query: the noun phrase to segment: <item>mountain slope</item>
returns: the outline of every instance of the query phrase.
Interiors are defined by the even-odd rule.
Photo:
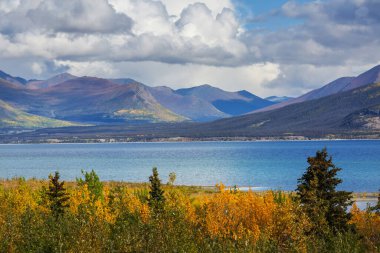
[[[377,83],[314,100],[294,104],[275,110],[257,113],[226,119],[224,119],[202,125],[203,132],[210,134],[213,131],[222,135],[282,135],[323,133],[327,133],[342,130],[342,131],[378,129],[380,120],[378,110],[380,106],[380,83]],[[197,132],[201,131],[198,128]]]
[[[301,96],[294,99],[258,110],[254,112],[259,112],[268,111],[280,108],[288,105],[302,102],[320,98],[346,91],[361,87],[366,85],[380,82],[380,65],[378,65],[356,77],[345,77],[339,78],[318,89],[313,90]]]
[[[203,85],[195,87],[175,90],[164,86],[152,87],[140,84],[147,88],[150,92],[160,104],[174,112],[192,120],[199,122],[209,121],[232,116],[241,115],[256,109],[266,107],[275,103],[267,100],[266,100],[252,94],[247,91],[229,92],[223,90],[209,85]],[[120,84],[127,85],[131,83],[138,83],[132,79],[109,79],[113,82]]]
[[[152,96],[163,106],[167,108],[177,114],[185,117],[192,120],[201,122],[205,121],[209,121],[226,117],[231,116],[220,111],[214,106],[209,102],[194,96],[188,96],[179,94],[171,88],[163,86],[154,87],[150,87],[136,81],[132,79],[111,79],[111,81],[120,84],[127,85],[137,83],[143,86],[148,89]]]
[[[272,105],[274,103],[270,101],[261,98],[252,94],[245,90],[236,92],[228,92],[218,88],[208,85],[203,85],[195,87],[177,90],[174,92],[183,96],[193,96],[201,99],[210,103],[221,112],[234,116],[244,114],[252,111],[258,109]]]
[[[15,108],[9,104],[1,100],[0,101],[0,127],[3,128],[19,127],[28,128],[37,128],[56,127],[79,126],[77,124],[70,122],[52,119],[31,114],[27,113]]]
[[[104,79],[89,77],[82,77],[67,81],[40,91],[40,97],[43,98],[45,104],[49,104],[49,110],[36,108],[36,113],[40,115],[53,116],[60,119],[74,120],[78,120],[82,122],[96,122],[101,123],[133,121],[145,121],[150,122],[163,121],[174,122],[186,120],[185,118],[170,111],[159,104],[150,94],[145,87],[138,84],[123,85],[119,85],[108,80]]]
[[[342,89],[342,91],[346,91],[354,89],[362,86],[368,84],[376,83],[380,82],[380,65],[378,65],[367,71],[361,74],[351,81],[347,86]]]
[[[156,99],[159,103],[177,113],[191,119],[195,121],[209,121],[226,117],[231,116],[221,111],[214,106],[208,102],[194,96],[185,96],[178,94],[173,90],[167,87],[153,87],[149,89],[151,93]]]
[[[2,79],[11,83],[18,85],[24,85],[28,82],[26,80],[20,77],[14,77],[0,70],[0,79]]]
[[[69,80],[77,78],[77,77],[68,73],[62,73],[46,80],[38,80],[30,81],[26,84],[27,88],[32,89],[38,89],[51,87]]]
[[[4,80],[0,79],[0,99],[11,104],[16,108],[29,113],[45,117],[78,122],[96,124],[121,123],[128,122],[132,123],[143,122],[175,122],[188,120],[184,117],[176,114],[159,104],[149,92],[145,86],[134,83],[127,86],[117,84],[105,79],[86,77],[72,79],[69,75],[53,77],[49,82],[61,80],[69,77],[69,80],[46,88],[34,89],[19,86]]]

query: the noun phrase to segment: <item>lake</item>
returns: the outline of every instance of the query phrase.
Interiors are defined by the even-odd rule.
[[[170,172],[175,172],[177,176],[176,184],[195,185],[214,185],[221,182],[227,185],[249,186],[255,189],[271,189],[294,190],[297,184],[297,179],[301,177],[307,167],[307,156],[314,156],[316,151],[326,147],[328,151],[333,157],[335,165],[344,169],[337,175],[344,180],[339,189],[361,192],[363,191],[374,192],[380,188],[380,140],[343,140],[341,141],[299,141],[243,142],[201,142],[167,143],[120,143],[98,144],[50,144],[0,145],[0,178],[11,178],[17,176],[43,178],[47,178],[49,174],[58,170],[64,180],[73,180],[81,175],[81,170],[95,170],[102,180],[112,180],[142,182],[147,182],[152,168],[157,167],[163,181],[166,182]]]

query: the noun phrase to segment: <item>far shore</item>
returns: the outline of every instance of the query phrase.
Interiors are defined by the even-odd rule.
[[[6,141],[2,140],[0,135],[0,145],[21,144],[91,144],[132,143],[177,143],[200,142],[292,142],[325,141],[379,141],[380,137],[372,138],[312,138],[301,136],[270,137],[223,137],[201,138],[174,137],[170,138],[153,138],[149,139],[139,138],[88,138],[90,139],[82,138],[60,138],[42,139],[34,140],[36,139],[24,140],[12,140]]]

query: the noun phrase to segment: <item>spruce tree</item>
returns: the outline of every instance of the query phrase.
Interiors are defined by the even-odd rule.
[[[350,214],[347,211],[347,207],[353,203],[351,200],[352,196],[352,192],[342,191],[337,191],[336,187],[343,181],[336,177],[338,173],[341,169],[336,167],[332,161],[332,157],[328,155],[326,148],[322,150],[316,152],[316,157],[309,157],[307,160],[309,166],[303,175],[298,181],[297,194],[306,213],[309,217],[313,225],[312,232],[321,235],[327,234],[331,231],[333,232],[344,231],[348,229],[348,222],[350,218]]]
[[[149,177],[150,184],[149,198],[148,203],[152,210],[156,213],[157,213],[163,210],[164,205],[165,201],[164,192],[161,187],[161,181],[160,181],[158,173],[157,168],[153,168],[152,172],[154,173]]]
[[[46,193],[50,202],[50,208],[55,218],[57,218],[62,215],[64,214],[65,210],[68,206],[67,202],[69,199],[68,193],[67,193],[65,188],[64,187],[64,180],[63,182],[59,182],[59,178],[60,178],[59,172],[55,172],[55,176],[49,175],[50,182],[48,192]]]

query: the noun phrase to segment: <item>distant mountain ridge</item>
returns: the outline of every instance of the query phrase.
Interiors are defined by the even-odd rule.
[[[62,73],[46,80],[37,80],[29,81],[26,83],[26,87],[30,89],[35,89],[48,88],[59,84],[72,79],[79,78],[76,76],[72,75],[68,73]]]
[[[23,79],[22,84],[13,77],[2,72],[5,79],[0,78],[0,98],[14,107],[26,113],[48,118],[66,121],[71,121],[86,124],[110,124],[168,122],[197,121],[209,121],[239,115],[250,111],[254,109],[273,104],[274,103],[260,98],[246,91],[234,92],[229,92],[210,86],[195,87],[186,94],[186,89],[174,90],[163,86],[151,87],[129,78],[107,79],[92,77],[78,77],[65,72],[45,80],[33,80],[27,81]],[[200,96],[206,87],[208,88],[207,97]]]
[[[270,105],[275,104],[273,102],[263,99],[244,90],[236,92],[228,92],[210,85],[203,85],[195,87],[175,90],[175,93],[185,96],[193,96],[199,98],[212,104],[216,108],[220,111],[229,115],[234,116],[241,115],[252,111],[258,109],[266,107]]]
[[[11,83],[19,85],[25,85],[27,82],[28,81],[20,77],[14,77],[0,70],[0,79],[2,79]]]
[[[218,120],[200,125],[188,132],[194,131],[201,137],[230,136],[293,136],[302,135],[310,137],[328,137],[329,134],[352,133],[358,134],[367,132],[377,134],[380,138],[380,81],[379,83],[364,85],[355,89],[344,91],[316,99],[293,104],[277,109],[264,112],[259,112],[231,118]]]
[[[299,97],[289,100],[283,102],[278,104],[254,111],[256,112],[260,112],[273,110],[287,106],[293,104],[311,100],[317,99],[338,93],[347,91],[367,85],[380,82],[380,65],[378,65],[361,74],[356,77],[342,77],[335,80],[327,84],[320,88],[311,91]]]
[[[244,114],[256,109],[266,107],[275,103],[264,99],[263,99],[247,91],[228,92],[210,85],[202,85],[194,87],[175,90],[165,86],[151,87],[143,85],[148,88],[157,101],[172,111],[180,115],[182,115],[192,120],[202,122],[207,121]],[[142,84],[132,79],[109,79],[112,81],[120,84],[127,85],[133,83]]]

